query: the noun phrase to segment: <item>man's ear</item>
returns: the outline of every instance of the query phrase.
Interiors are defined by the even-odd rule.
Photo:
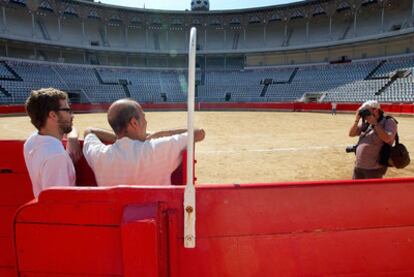
[[[129,122],[129,124],[132,125],[130,126],[135,128],[140,125],[139,124],[138,120],[134,117],[132,117]]]
[[[56,112],[54,111],[49,111],[48,115],[48,119],[49,118],[53,120],[57,120],[58,117]]]

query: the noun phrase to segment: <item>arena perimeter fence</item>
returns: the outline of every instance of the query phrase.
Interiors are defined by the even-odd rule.
[[[331,110],[331,103],[307,103],[287,102],[280,103],[276,102],[268,103],[256,103],[252,102],[234,103],[203,103],[195,103],[195,110],[200,111],[229,110],[258,110],[273,111],[309,112],[318,111],[323,112],[327,112]],[[381,107],[385,112],[397,114],[414,114],[414,104],[398,103],[381,103]],[[169,110],[186,110],[186,103],[142,103],[142,107],[146,110],[166,111]],[[107,110],[110,104],[108,102],[103,104],[72,104],[72,109],[76,112],[102,112]],[[24,105],[0,105],[0,115],[15,114],[21,114],[25,113]],[[337,103],[337,112],[352,112],[358,109],[361,103]]]

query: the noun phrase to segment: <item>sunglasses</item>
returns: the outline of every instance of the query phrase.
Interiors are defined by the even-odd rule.
[[[73,113],[72,109],[70,108],[60,108],[56,110],[59,111],[64,111],[69,113]]]

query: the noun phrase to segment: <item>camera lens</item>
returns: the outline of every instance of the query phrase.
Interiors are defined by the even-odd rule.
[[[355,145],[347,146],[345,150],[347,154],[348,153],[355,153],[356,151],[356,149],[358,145],[356,143]]]
[[[371,115],[371,114],[370,110],[366,108],[363,108],[358,111],[360,112],[358,112],[360,116],[364,118]]]

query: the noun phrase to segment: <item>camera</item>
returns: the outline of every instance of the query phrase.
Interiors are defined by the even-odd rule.
[[[368,108],[361,108],[358,113],[362,118],[364,118],[371,115],[372,114]]]
[[[347,146],[345,150],[347,154],[348,153],[356,153],[356,149],[358,145],[359,144],[354,144],[356,145]]]

